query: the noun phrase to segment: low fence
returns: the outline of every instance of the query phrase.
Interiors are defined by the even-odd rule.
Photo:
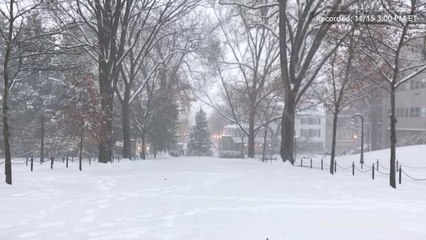
[[[333,169],[335,173],[339,170],[352,172],[353,177],[357,172],[362,173],[370,173],[373,180],[374,180],[377,174],[388,176],[390,175],[390,168],[384,166],[380,163],[378,158],[376,163],[372,163],[371,167],[365,164],[361,164],[357,166],[354,161],[350,166],[341,166],[336,159],[334,163]],[[311,158],[303,157],[295,161],[295,166],[299,167],[303,167],[307,168],[324,170],[324,168],[330,169],[330,166],[324,160],[322,157],[320,161],[315,161]],[[404,176],[414,181],[426,181],[426,178],[413,177],[413,175],[408,173],[405,169],[426,169],[426,167],[419,167],[411,166],[404,164],[398,162],[397,160],[396,167],[396,172],[398,175],[398,180],[399,184],[402,184],[402,177]]]
[[[46,158],[42,161],[41,158],[28,157],[23,161],[19,161],[12,159],[11,161],[12,165],[23,165],[30,166],[30,171],[34,171],[34,166],[36,162],[40,164],[40,165],[45,164],[50,164],[50,168],[53,169],[55,164],[55,163],[59,163],[64,164],[67,169],[69,166],[69,162],[73,163],[74,161],[79,162],[79,158],[71,156],[72,157],[66,156],[60,158],[59,159],[54,157]],[[92,162],[97,161],[97,159],[93,157],[88,157],[90,158],[85,158],[81,161],[87,163],[91,166]],[[119,155],[113,155],[110,161],[112,163],[115,161],[120,162],[120,158],[121,159]],[[1,165],[5,164],[5,160],[2,160],[0,164]]]

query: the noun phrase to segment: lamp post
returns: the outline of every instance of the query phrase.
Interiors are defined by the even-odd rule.
[[[361,119],[361,150],[360,161],[361,167],[363,166],[364,162],[364,144],[363,139],[364,141],[364,119],[363,115],[359,113],[355,113],[352,118],[353,123],[357,117]]]
[[[42,112],[41,123],[41,148],[40,159],[40,163],[43,163],[44,161],[44,122],[45,116],[47,113],[51,113],[53,112],[49,109],[47,109]]]

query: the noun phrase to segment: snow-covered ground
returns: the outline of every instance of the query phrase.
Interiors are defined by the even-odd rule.
[[[54,239],[133,239],[164,240],[248,240],[325,239],[329,240],[356,239],[417,240],[426,239],[426,181],[414,181],[403,176],[403,182],[396,190],[389,187],[387,176],[378,173],[375,180],[371,180],[371,172],[351,174],[351,170],[339,169],[334,176],[318,169],[301,168],[280,162],[264,163],[250,159],[222,159],[210,157],[194,158],[182,157],[140,161],[122,161],[118,163],[85,165],[83,171],[79,173],[76,161],[67,169],[57,162],[53,171],[48,164],[36,165],[33,173],[24,165],[14,165],[14,186],[9,186],[0,182],[0,239]],[[417,146],[397,149],[400,163],[410,166],[426,167],[426,146]],[[388,166],[386,159],[387,150],[364,155],[369,166],[379,158],[384,167]],[[344,167],[359,161],[359,155],[338,158],[338,164]],[[406,172],[418,178],[426,178],[426,169],[407,168]]]

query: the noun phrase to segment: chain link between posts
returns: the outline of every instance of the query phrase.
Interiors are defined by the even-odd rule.
[[[419,178],[413,177],[408,174],[404,171],[401,170],[404,175],[413,180],[418,181],[426,181],[426,179]]]
[[[321,162],[315,162],[308,158],[301,158],[299,161],[295,160],[295,166],[300,167],[311,168],[321,169]],[[353,168],[358,172],[365,173],[367,173],[373,170],[373,166],[364,165],[365,169],[361,169],[355,165],[351,165],[347,167],[342,166],[336,162],[335,163],[336,165],[339,169],[343,170],[347,170]],[[384,166],[377,161],[378,165],[374,166],[374,171],[380,173],[381,175],[388,176],[390,175],[390,173],[384,172],[380,169],[389,170],[391,169]],[[399,171],[407,177],[415,181],[426,181],[426,178],[420,178],[414,177],[409,174],[401,169],[397,169],[397,173]],[[426,169],[426,167],[415,167],[400,163],[398,167],[404,167],[414,169]],[[322,159],[321,158],[322,162],[323,168],[329,168],[330,166]],[[304,160],[309,160],[304,163],[300,161]],[[379,168],[376,167],[378,166]],[[311,166],[312,163],[312,167]]]

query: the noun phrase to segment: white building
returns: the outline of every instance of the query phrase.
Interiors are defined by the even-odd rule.
[[[314,108],[309,110],[298,112],[295,117],[295,124],[296,152],[301,153],[307,152],[312,153],[324,153],[326,150],[326,115],[325,111],[321,108]]]

